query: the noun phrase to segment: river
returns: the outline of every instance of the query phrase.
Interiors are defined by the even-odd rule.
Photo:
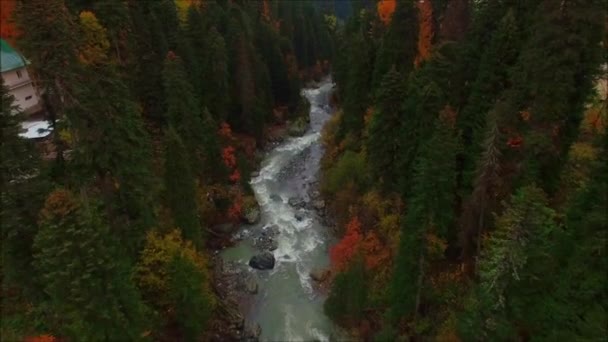
[[[303,89],[302,93],[310,103],[310,126],[306,134],[301,137],[288,139],[273,149],[264,159],[258,176],[250,181],[261,208],[261,219],[259,225],[242,227],[245,232],[259,230],[272,226],[278,227],[279,233],[276,237],[278,248],[273,251],[276,261],[274,269],[267,271],[249,269],[255,276],[258,282],[259,289],[249,312],[244,313],[250,321],[257,322],[262,328],[261,341],[327,341],[336,334],[333,325],[323,312],[324,295],[314,291],[309,274],[312,269],[328,267],[328,249],[331,242],[330,230],[324,226],[318,214],[309,206],[302,209],[296,209],[287,203],[291,197],[311,203],[310,193],[314,190],[319,171],[319,166],[323,151],[320,141],[320,132],[324,124],[332,114],[329,101],[333,86],[331,79],[327,78],[312,88]],[[251,240],[246,238],[233,247],[227,249],[222,252],[222,259],[246,264],[253,255],[260,252],[253,247]]]

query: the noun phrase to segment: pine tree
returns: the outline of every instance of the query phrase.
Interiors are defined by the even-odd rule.
[[[204,331],[211,314],[212,305],[203,291],[203,285],[206,280],[204,276],[191,262],[182,256],[174,256],[169,266],[169,290],[175,309],[176,320],[183,335],[184,341],[196,341],[200,340],[200,336]]]
[[[477,173],[472,194],[462,213],[465,218],[463,224],[463,230],[460,235],[463,256],[467,262],[472,255],[474,240],[476,243],[476,255],[479,255],[481,247],[482,231],[487,224],[485,220],[488,213],[492,211],[495,198],[492,194],[495,194],[500,182],[499,175],[501,154],[500,149],[501,135],[498,127],[497,114],[493,112],[488,115],[485,141],[483,147],[484,151],[478,160]],[[500,112],[500,108],[496,109]]]
[[[369,128],[367,144],[367,156],[373,177],[381,181],[385,189],[389,189],[397,183],[397,174],[398,170],[395,168],[399,147],[398,147],[401,122],[401,104],[406,91],[402,75],[393,68],[385,75],[382,85],[378,92],[378,97]]]
[[[65,5],[63,0],[33,0],[19,3],[16,9],[15,16],[16,22],[24,34],[19,40],[19,45],[22,51],[36,68],[35,71],[40,81],[40,87],[51,94],[49,98],[53,100],[53,105],[60,114],[67,105],[73,103],[73,91],[78,88],[77,75],[79,71],[76,57],[79,35],[78,27]]]
[[[445,94],[440,84],[442,80],[437,71],[439,62],[433,60],[411,75],[403,102],[401,127],[398,145],[399,149],[397,166],[400,170],[399,175],[399,191],[404,196],[408,196],[414,183],[413,179],[416,159],[419,155],[425,140],[433,134],[434,121],[437,113],[441,110],[445,99]]]
[[[130,87],[140,100],[142,102],[143,112],[146,117],[162,121],[166,109],[165,98],[163,87],[162,70],[159,65],[163,63],[163,59],[166,55],[168,48],[161,37],[155,36],[155,31],[153,27],[154,19],[149,11],[147,7],[151,2],[130,1],[128,4],[130,17],[133,23],[134,49],[135,53],[138,57],[137,63],[134,63],[134,75]]]
[[[369,41],[368,43],[363,33],[358,33],[353,39],[350,46],[348,46],[349,60],[344,93],[343,110],[343,117],[338,136],[339,140],[343,138],[348,134],[351,134],[356,137],[360,135],[364,125],[364,114],[369,103],[370,77],[373,68]]]
[[[600,44],[605,23],[603,2],[597,0],[589,1],[575,0],[558,2],[545,0],[537,6],[534,25],[530,28],[533,33],[523,47],[512,80],[518,89],[516,102],[525,110],[529,112],[529,119],[516,122],[517,117],[511,115],[509,123],[518,128],[524,142],[522,154],[525,162],[528,166],[521,175],[520,184],[535,181],[550,193],[556,192],[561,168],[565,156],[577,133],[584,109],[585,102],[593,87],[593,81],[599,70],[602,48]]]
[[[68,111],[74,147],[72,164],[74,168],[74,175],[80,175],[80,181],[87,182],[91,177],[95,177],[98,186],[102,191],[102,197],[112,213],[112,226],[123,228],[118,233],[126,245],[135,250],[143,240],[145,230],[153,225],[154,179],[151,170],[151,162],[150,140],[139,111],[120,75],[108,56],[109,44],[104,29],[91,12],[84,12],[80,15],[83,38],[80,50],[80,61],[83,65],[83,74],[87,75],[88,83],[74,93],[79,102],[79,107]]]
[[[551,302],[545,294],[550,281],[542,275],[557,266],[550,253],[554,245],[552,237],[556,231],[555,212],[547,206],[547,199],[543,191],[534,186],[528,186],[517,191],[503,213],[497,219],[496,230],[489,240],[480,260],[479,269],[480,282],[475,292],[477,296],[476,300],[478,307],[470,307],[472,313],[463,317],[476,317],[464,324],[463,333],[481,334],[482,339],[511,339],[516,337],[518,321],[523,323],[533,329],[532,325],[544,322],[551,312],[541,311],[551,306]]]
[[[228,115],[229,105],[231,99],[228,74],[228,59],[225,40],[215,27],[212,27],[207,34],[206,41],[206,55],[204,71],[205,80],[203,86],[204,90],[203,99],[214,119],[218,122],[225,121]]]
[[[201,246],[202,240],[202,231],[198,215],[198,208],[196,198],[196,186],[195,181],[188,158],[189,158],[186,148],[178,134],[173,128],[169,128],[166,134],[165,173],[165,190],[166,204],[171,211],[174,222],[177,227],[181,229],[185,238],[191,241],[197,246]]]
[[[412,313],[416,318],[422,298],[422,292],[425,281],[425,271],[428,261],[428,252],[426,246],[427,235],[432,234],[442,239],[447,239],[450,234],[450,228],[452,224],[456,169],[456,163],[455,156],[458,150],[457,140],[454,133],[454,113],[446,109],[442,113],[436,122],[435,131],[432,136],[425,144],[417,161],[414,175],[412,192],[409,198],[407,211],[402,228],[398,254],[395,263],[395,270],[392,282],[392,302],[391,309],[392,319],[397,321],[407,314]]]
[[[552,295],[556,303],[557,314],[553,314],[541,333],[544,338],[566,340],[600,340],[608,333],[605,323],[608,316],[607,295],[605,287],[608,277],[605,271],[608,267],[606,253],[608,226],[608,218],[606,210],[608,206],[608,133],[601,137],[599,158],[595,162],[587,185],[577,192],[566,211],[566,230],[556,251],[560,268],[553,278],[556,285]]]
[[[362,256],[357,256],[351,262],[347,269],[343,272],[339,272],[334,279],[330,293],[324,305],[325,313],[333,320],[344,323],[355,322],[359,321],[363,316],[367,300],[367,288],[365,272],[365,266]]]
[[[482,146],[487,113],[507,86],[508,82],[510,69],[516,61],[521,43],[520,35],[514,11],[510,9],[500,22],[481,58],[477,72],[477,76],[472,87],[466,106],[459,117],[459,126],[462,130],[465,145],[464,156],[464,187],[471,187],[474,178],[475,162],[482,150]]]
[[[202,114],[202,109],[191,85],[189,81],[183,64],[181,58],[170,52],[164,62],[163,78],[167,104],[167,110],[166,119],[179,135],[188,151],[188,159],[190,163],[191,170],[198,172],[202,166],[203,142],[205,130]]]
[[[14,104],[14,97],[10,95],[2,80],[0,80],[1,107],[0,116],[0,125],[2,141],[0,145],[0,202],[0,211],[2,254],[2,271],[3,281],[7,284],[16,284],[28,292],[34,291],[35,283],[30,279],[33,273],[32,258],[32,245],[34,237],[38,230],[37,215],[43,204],[47,186],[43,167],[37,152],[32,144],[18,135],[21,129],[20,121],[23,115]],[[33,296],[35,293],[27,293]]]
[[[380,45],[377,54],[374,66],[371,89],[379,89],[386,73],[394,66],[396,70],[406,77],[413,68],[417,51],[418,21],[414,1],[408,0],[398,1],[390,23],[387,32],[382,36]]]
[[[88,198],[84,189],[79,197],[66,189],[57,189],[48,196],[40,217],[40,230],[35,239],[34,252],[36,275],[44,287],[45,297],[42,306],[48,311],[47,322],[56,334],[74,339],[96,341],[104,341],[125,339],[134,340],[139,339],[146,327],[146,309],[139,299],[139,294],[131,281],[129,264],[124,263],[125,257],[119,252],[118,243],[112,236],[102,218],[97,204]]]

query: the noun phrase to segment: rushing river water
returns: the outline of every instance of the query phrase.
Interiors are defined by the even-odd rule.
[[[290,197],[308,201],[312,200],[309,195],[316,181],[319,170],[319,163],[323,152],[320,142],[320,131],[331,114],[329,99],[333,85],[330,79],[325,79],[315,88],[304,89],[303,94],[310,103],[310,127],[304,136],[287,140],[272,150],[262,163],[259,176],[252,179],[251,183],[262,211],[261,222],[257,225],[242,228],[253,231],[276,225],[280,232],[276,237],[278,248],[273,252],[277,262],[273,270],[263,271],[250,269],[257,277],[259,288],[250,312],[246,314],[249,320],[259,323],[262,329],[261,341],[328,341],[331,335],[335,336],[333,325],[323,312],[324,297],[313,290],[309,274],[312,269],[328,267],[328,249],[330,242],[329,230],[325,227],[313,209],[296,209],[288,204]],[[244,239],[235,246],[224,251],[221,256],[228,261],[248,262],[251,256],[259,252],[252,247],[252,240]]]

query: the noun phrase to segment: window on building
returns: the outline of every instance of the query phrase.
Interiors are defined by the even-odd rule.
[[[17,76],[18,78],[22,78],[22,74],[21,71],[17,70],[19,71],[16,71]]]
[[[30,100],[32,97],[32,95],[25,97],[25,100]]]

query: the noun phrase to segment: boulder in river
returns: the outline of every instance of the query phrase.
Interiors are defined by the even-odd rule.
[[[243,204],[244,209],[243,210],[243,219],[246,223],[251,224],[255,224],[259,222],[260,218],[260,210],[259,206],[257,202],[253,196],[249,196],[244,199]]]
[[[279,226],[275,225],[267,225],[262,228],[262,235],[266,235],[274,237],[280,233],[280,229]]]
[[[298,221],[300,222],[301,221],[305,218],[304,217],[301,213],[297,212],[294,214],[294,218]]]
[[[260,218],[260,210],[257,208],[250,208],[247,210],[245,210],[244,217],[245,221],[249,224],[255,224],[259,222]]]
[[[300,198],[292,197],[293,198],[289,198],[288,203],[291,206],[298,209],[301,208],[303,208],[306,204],[304,200]]]
[[[222,234],[231,234],[235,232],[238,228],[237,226],[231,223],[223,223],[225,224],[220,224],[215,226],[210,229],[213,231]]]
[[[249,276],[245,281],[245,291],[250,294],[257,294],[258,292],[258,285],[254,277],[253,276]]]
[[[271,235],[265,234],[262,231],[262,235],[255,238],[253,242],[254,246],[259,249],[262,250],[275,251],[278,247],[278,243]]]
[[[330,275],[330,270],[328,269],[323,269],[325,270],[319,269],[315,269],[310,272],[310,278],[315,281],[318,282],[322,282],[328,279]]]
[[[273,254],[269,252],[265,252],[260,254],[259,254],[252,257],[249,262],[249,266],[256,269],[262,270],[266,270],[273,269],[275,264],[275,258]]]
[[[313,208],[318,211],[321,211],[325,209],[325,201],[323,200],[315,200],[312,204]]]
[[[245,341],[253,342],[255,341],[259,341],[259,338],[262,330],[259,324],[255,323],[247,323],[245,327],[244,335]]]
[[[293,137],[298,137],[303,136],[306,132],[308,128],[308,124],[304,118],[298,118],[288,126],[288,134]]]

